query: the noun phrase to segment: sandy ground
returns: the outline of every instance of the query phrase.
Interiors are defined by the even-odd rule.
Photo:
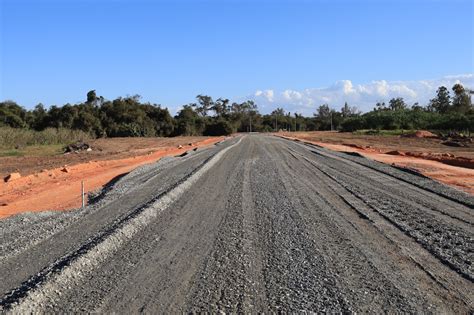
[[[449,147],[441,144],[440,139],[416,138],[410,138],[395,136],[370,136],[354,135],[350,133],[326,132],[291,132],[289,133],[279,133],[278,135],[294,139],[299,139],[337,151],[348,152],[357,152],[368,158],[381,162],[407,168],[414,169],[423,174],[438,181],[474,195],[474,147]]]
[[[0,183],[0,218],[27,211],[62,210],[76,208],[81,206],[81,182],[84,181],[86,193],[97,190],[115,178],[127,173],[139,166],[157,161],[162,157],[177,155],[194,148],[210,145],[224,139],[223,137],[180,137],[176,138],[130,138],[100,139],[91,143],[94,151],[47,157],[20,157],[0,158],[2,175],[6,174],[10,171],[18,171],[24,176],[13,181]],[[67,173],[63,168],[67,164]]]

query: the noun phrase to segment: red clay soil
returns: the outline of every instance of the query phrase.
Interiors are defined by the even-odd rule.
[[[72,165],[96,161],[113,160],[145,155],[154,152],[178,147],[180,145],[187,146],[191,143],[196,143],[207,139],[210,137],[194,136],[188,136],[184,137],[172,137],[168,138],[158,137],[112,138],[102,138],[86,141],[92,148],[91,152],[83,151],[77,153],[63,154],[51,152],[45,152],[45,147],[39,147],[34,150],[27,150],[24,156],[4,156],[0,157],[0,174],[2,178],[11,173],[20,172],[22,176],[38,173],[47,168],[47,170],[61,167],[65,165]]]
[[[332,150],[344,152],[357,152],[368,158],[388,164],[414,169],[426,176],[453,187],[474,195],[474,159],[469,157],[460,157],[448,152],[438,153],[432,151],[432,146],[425,146],[422,152],[415,152],[400,150],[395,146],[391,146],[389,141],[381,141],[379,146],[371,140],[371,145],[364,145],[360,139],[356,139],[357,144],[349,143],[350,139],[344,139],[345,143],[331,143],[334,139],[332,138],[328,141],[313,141],[315,133],[307,133],[286,133],[278,135],[291,139],[297,139],[324,147]],[[318,137],[322,135],[319,131]],[[334,137],[330,134],[329,137]]]
[[[192,148],[208,146],[223,140],[225,137],[214,137],[190,144],[163,148],[140,155],[122,158],[96,161],[90,161],[69,166],[45,170],[7,182],[0,183],[0,219],[19,213],[27,211],[64,210],[81,207],[81,181],[85,181],[85,191],[90,192],[102,187],[116,177],[129,172],[139,166],[158,161],[161,157],[178,155]]]

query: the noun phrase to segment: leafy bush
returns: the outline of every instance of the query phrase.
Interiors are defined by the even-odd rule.
[[[458,113],[451,113],[446,115],[441,115],[435,120],[430,124],[430,129],[445,130],[460,130],[458,131],[467,130],[474,130],[474,115],[466,115]]]
[[[209,136],[216,136],[229,135],[233,133],[232,125],[227,121],[222,120],[218,120],[218,121],[210,123],[211,124],[206,125],[206,129],[204,131],[204,135]]]
[[[348,132],[352,132],[357,130],[362,129],[365,127],[365,118],[360,116],[356,117],[350,117],[343,121],[341,125],[342,131]]]

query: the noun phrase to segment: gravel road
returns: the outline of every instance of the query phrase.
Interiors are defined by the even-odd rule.
[[[346,312],[474,313],[474,197],[413,173],[375,162],[356,155],[331,151],[319,147],[266,135],[251,134],[230,139],[209,148],[190,152],[185,156],[163,159],[157,163],[140,168],[117,180],[103,191],[94,203],[84,209],[67,212],[28,213],[0,221],[0,312],[69,312],[167,313],[174,312],[297,312],[301,311]]]

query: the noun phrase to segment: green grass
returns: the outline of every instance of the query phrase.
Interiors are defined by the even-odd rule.
[[[0,150],[0,157],[16,157],[23,156],[24,154],[18,150],[14,150],[16,149],[12,150]]]
[[[37,145],[27,146],[23,148],[17,149],[0,149],[0,157],[10,157],[33,156],[51,156],[55,155],[62,154],[64,145],[62,144],[56,144],[52,145]]]
[[[0,127],[0,157],[40,156],[50,156],[62,153],[64,146],[79,141],[87,141],[91,139],[91,135],[88,134],[79,130],[72,130],[61,128],[57,129],[53,128],[49,128],[42,131],[37,131],[25,129],[18,129],[6,127]]]

